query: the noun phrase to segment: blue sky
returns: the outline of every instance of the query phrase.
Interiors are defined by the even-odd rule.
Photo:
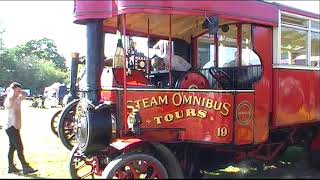
[[[39,39],[46,37],[54,40],[58,46],[58,50],[65,58],[69,59],[72,52],[80,52],[80,54],[85,55],[86,51],[85,38],[86,40],[85,26],[73,24],[73,1],[0,1],[0,27],[4,27],[6,31],[4,35],[4,42],[7,47],[12,47],[23,43],[33,39]],[[277,1],[280,3],[284,4],[315,13],[319,13],[319,2],[315,0],[310,1]]]

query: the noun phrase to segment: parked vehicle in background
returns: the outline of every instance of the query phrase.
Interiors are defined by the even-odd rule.
[[[46,87],[45,88],[43,95],[45,99],[45,107],[52,107],[63,106],[63,99],[65,95],[66,95],[68,91],[66,85],[62,84],[58,82],[56,82],[50,86]]]
[[[1,87],[0,88],[0,108],[3,108],[3,105],[5,97],[6,97],[5,88]]]

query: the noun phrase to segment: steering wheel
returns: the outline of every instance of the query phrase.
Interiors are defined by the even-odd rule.
[[[222,86],[223,89],[227,88],[225,87],[230,87],[232,84],[232,79],[227,73],[216,67],[210,67],[209,70],[210,75],[216,80],[212,85],[212,87],[219,87],[219,85]]]

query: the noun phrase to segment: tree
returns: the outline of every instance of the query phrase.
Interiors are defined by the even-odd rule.
[[[56,67],[66,72],[67,68],[65,64],[66,61],[64,57],[63,57],[58,53],[57,48],[53,40],[46,38],[42,38],[44,39],[36,40],[31,40],[26,43],[22,45],[20,45],[12,49],[13,52],[17,57],[18,58],[22,60],[29,56],[31,54],[42,60],[52,61]]]
[[[24,44],[17,46],[13,48],[5,48],[3,43],[2,36],[4,31],[0,29],[0,86],[4,87],[8,86],[11,82],[15,81],[19,82],[26,88],[30,88],[34,94],[43,93],[43,89],[48,86],[56,82],[64,83],[68,82],[67,73],[67,69],[65,65],[65,59],[58,54],[57,48],[53,40],[45,38],[38,40],[31,40]]]

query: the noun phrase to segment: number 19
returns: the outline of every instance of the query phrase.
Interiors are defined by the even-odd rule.
[[[228,129],[225,127],[221,127],[217,128],[217,136],[220,137],[224,137],[228,135]]]

